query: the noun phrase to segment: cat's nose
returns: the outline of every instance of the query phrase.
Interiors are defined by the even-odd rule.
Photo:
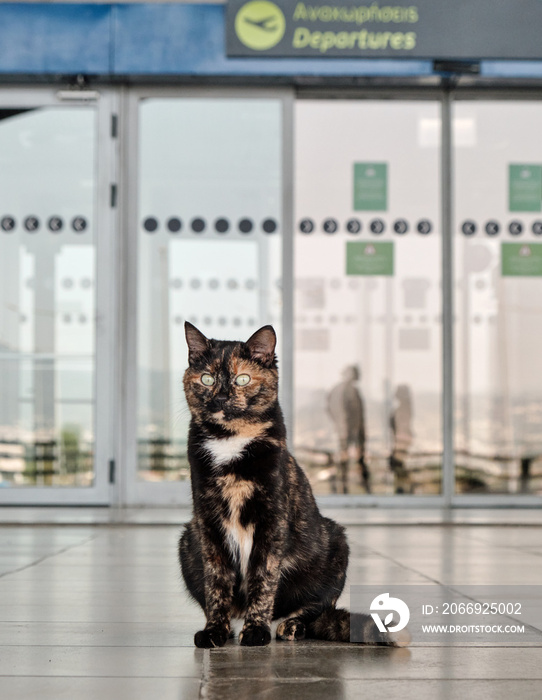
[[[222,393],[220,393],[215,396],[215,400],[220,404],[222,405],[228,400],[228,396]]]

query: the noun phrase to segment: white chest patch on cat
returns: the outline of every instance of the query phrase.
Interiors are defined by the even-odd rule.
[[[210,438],[205,441],[204,448],[211,454],[216,465],[223,465],[241,457],[246,446],[253,440],[252,436],[248,437],[244,436],[233,436],[226,438]]]
[[[254,482],[239,479],[230,474],[220,478],[217,483],[221,489],[224,498],[229,504],[229,518],[225,521],[223,526],[227,544],[234,559],[238,562],[242,578],[245,579],[253,543],[254,527],[251,523],[243,528],[240,521],[241,510],[247,500],[251,498],[254,492]]]
[[[252,549],[254,528],[252,524],[246,528],[242,528],[239,524],[231,522],[225,526],[226,536],[228,546],[232,555],[238,562],[242,578],[246,578],[250,556]]]

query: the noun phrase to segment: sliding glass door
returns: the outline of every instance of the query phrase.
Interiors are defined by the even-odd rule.
[[[112,148],[109,133],[112,108],[110,97],[105,93],[83,97],[39,90],[7,90],[0,93],[0,393],[0,500],[4,503],[102,503],[109,502],[109,463],[113,459],[112,408],[114,308],[110,302],[114,276],[113,217],[109,199]]]
[[[189,470],[186,453],[189,413],[185,402],[182,380],[188,362],[183,323],[188,319],[208,337],[224,339],[246,339],[261,326],[270,323],[277,329],[279,354],[287,355],[282,328],[283,155],[282,150],[284,107],[281,97],[270,95],[261,97],[235,92],[222,95],[150,93],[135,95],[132,109],[137,116],[137,202],[129,229],[130,245],[137,249],[137,288],[134,292],[133,347],[129,343],[130,363],[136,379],[127,409],[131,438],[128,455],[129,473],[126,492],[129,502],[172,503],[189,500]]]

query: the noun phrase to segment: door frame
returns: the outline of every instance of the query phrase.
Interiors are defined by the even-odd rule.
[[[2,86],[0,90],[0,108],[33,107],[37,108],[63,105],[84,108],[91,104],[96,105],[96,166],[95,223],[96,267],[95,286],[96,316],[95,320],[94,439],[94,483],[91,487],[29,486],[1,489],[1,501],[5,505],[108,505],[114,501],[114,493],[110,483],[110,474],[115,462],[115,397],[116,297],[115,282],[118,249],[116,241],[117,213],[112,200],[112,186],[117,180],[117,145],[112,128],[112,119],[117,110],[118,94],[115,90],[101,87],[97,90],[64,90],[58,86],[21,88]]]
[[[282,334],[284,350],[281,365],[282,405],[287,422],[291,422],[293,399],[293,357],[293,241],[292,232],[293,210],[293,89],[288,88],[166,87],[126,87],[122,92],[120,113],[121,153],[121,170],[125,175],[120,185],[122,247],[120,257],[121,264],[120,279],[123,314],[121,320],[119,345],[120,389],[120,421],[117,448],[122,468],[119,472],[119,500],[126,505],[162,505],[189,506],[191,502],[190,480],[180,481],[147,482],[138,479],[137,458],[137,322],[138,262],[139,130],[139,102],[144,99],[241,99],[246,100],[271,99],[280,100],[282,107],[282,271],[283,289]]]
[[[390,509],[407,508],[443,508],[452,506],[452,493],[450,487],[454,480],[446,477],[453,469],[453,431],[445,432],[444,424],[453,426],[453,394],[448,389],[453,386],[451,328],[450,320],[453,312],[452,299],[452,272],[445,273],[445,252],[450,245],[452,228],[446,215],[450,211],[451,203],[451,192],[445,188],[445,173],[449,171],[449,161],[441,155],[440,171],[441,185],[441,195],[440,216],[442,236],[441,250],[442,302],[442,366],[441,389],[442,424],[442,490],[440,494],[424,496],[400,494],[379,495],[365,494],[358,495],[342,494],[319,495],[316,499],[322,507],[346,507]],[[380,87],[331,89],[310,87],[298,90],[297,100],[325,100],[380,101],[384,104],[391,101],[398,103],[408,101],[432,102],[440,104],[441,126],[441,152],[449,138],[444,135],[449,125],[446,120],[449,110],[447,106],[448,98],[443,88],[433,85],[425,88],[416,87],[396,88],[385,86]]]
[[[452,392],[450,406],[453,412],[454,390],[453,376],[454,372],[454,359],[455,353],[453,329],[454,302],[453,297],[454,273],[454,254],[453,243],[457,226],[454,218],[453,195],[454,172],[453,165],[454,160],[452,131],[453,107],[455,102],[478,101],[489,103],[498,101],[529,102],[542,102],[542,91],[507,87],[499,88],[494,86],[487,88],[464,86],[455,88],[451,84],[445,92],[449,124],[449,152],[447,156],[450,162],[448,170],[450,179],[450,199],[449,203],[450,211],[449,220],[451,229],[449,233],[450,257],[449,271],[450,279],[450,317],[449,321],[450,331],[449,337],[452,345],[450,377]],[[446,490],[449,495],[449,504],[456,508],[483,508],[538,507],[542,506],[542,496],[531,494],[455,494],[455,470],[453,460],[445,481]],[[451,444],[452,458],[454,451],[454,421],[452,412],[451,419]]]

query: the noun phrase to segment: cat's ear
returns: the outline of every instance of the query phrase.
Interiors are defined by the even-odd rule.
[[[272,326],[266,325],[253,334],[246,343],[253,359],[257,360],[267,366],[271,366],[275,360],[276,335]]]
[[[208,340],[194,325],[187,321],[185,323],[185,334],[189,352],[189,363],[191,363],[205,352],[209,348]]]

